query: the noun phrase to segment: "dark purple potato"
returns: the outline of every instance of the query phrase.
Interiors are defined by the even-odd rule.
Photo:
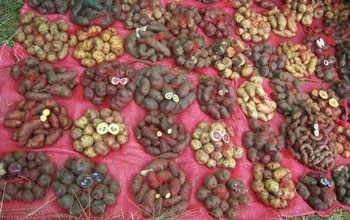
[[[105,210],[106,206],[103,202],[104,201],[98,200],[94,200],[91,205],[91,210],[94,215],[99,216],[103,214]]]
[[[32,190],[32,192],[33,192],[36,199],[40,199],[44,198],[45,194],[46,194],[47,188],[43,188],[38,185],[35,185]]]
[[[73,200],[73,195],[71,195],[67,194],[59,198],[58,199],[58,204],[64,209],[70,209],[70,208],[73,204],[74,198]]]
[[[71,168],[72,172],[76,175],[79,175],[84,173],[89,174],[91,173],[92,169],[90,162],[87,159],[83,158],[78,158],[80,159],[73,160],[71,163]]]
[[[47,175],[48,174],[44,174],[40,176],[38,181],[38,185],[44,188],[49,186],[49,185],[51,181],[51,176]]]
[[[36,154],[35,162],[37,166],[38,165],[39,166],[43,164],[47,161],[48,161],[48,158],[46,154],[42,152],[40,152]]]
[[[40,170],[42,170],[40,171],[46,174],[49,174],[50,175],[54,173],[56,169],[54,164],[51,162],[46,162],[41,166]]]
[[[117,195],[120,191],[120,185],[118,181],[117,180],[113,180],[109,186],[108,188],[109,192],[115,194],[113,195]]]
[[[107,205],[114,205],[116,202],[116,198],[114,194],[110,193],[105,193],[103,197],[103,202]]]
[[[101,163],[101,164],[96,165],[95,170],[95,172],[98,172],[102,174],[106,174],[108,171],[108,170],[106,166],[106,165]]]
[[[68,187],[67,192],[67,193],[73,195],[77,195],[81,192],[81,188],[76,184],[72,184]]]
[[[58,197],[60,197],[66,194],[67,194],[67,186],[57,181],[55,181],[54,183],[53,181],[52,188],[53,190]]]
[[[22,200],[28,203],[32,203],[35,199],[35,197],[31,190],[27,190],[29,189],[25,190],[22,192],[21,198],[24,199]]]

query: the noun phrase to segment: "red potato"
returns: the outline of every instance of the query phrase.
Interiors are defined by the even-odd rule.
[[[71,120],[67,114],[66,109],[60,105],[53,99],[46,99],[42,101],[26,100],[19,101],[16,105],[16,109],[6,113],[5,119],[3,125],[6,127],[15,129],[12,134],[12,140],[17,141],[20,147],[33,148],[40,148],[46,145],[51,145],[58,141],[58,140],[62,135],[64,130],[69,129],[71,124]],[[11,119],[16,118],[18,119]]]
[[[11,70],[11,75],[13,79],[17,81],[21,79],[21,84],[18,90],[20,93],[25,94],[27,99],[32,100],[39,101],[52,98],[52,96],[57,96],[61,97],[68,98],[72,96],[72,90],[76,86],[76,82],[74,80],[78,73],[75,71],[67,71],[65,68],[61,67],[54,68],[51,64],[44,62],[40,62],[38,59],[30,57],[31,58],[24,58],[22,64],[14,64]]]

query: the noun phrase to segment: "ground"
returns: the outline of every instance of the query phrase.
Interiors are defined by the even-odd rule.
[[[18,20],[20,9],[22,8],[24,1],[22,0],[0,0],[0,11],[2,12],[0,15],[0,45],[5,44],[12,46],[14,46],[15,43],[13,39],[14,34],[17,29],[18,25]],[[350,212],[341,208],[336,210],[328,217],[321,217],[317,215],[310,215],[291,218],[283,218],[286,220],[350,220]]]

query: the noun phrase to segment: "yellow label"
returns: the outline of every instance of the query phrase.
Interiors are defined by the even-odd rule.
[[[172,133],[172,129],[170,127],[167,131],[168,134],[171,134]]]
[[[162,132],[160,131],[158,131],[157,134],[158,137],[161,137],[162,136]]]
[[[98,124],[96,128],[98,134],[103,135],[107,133],[108,133],[109,130],[108,125],[106,122],[102,122]]]
[[[156,199],[160,198],[160,194],[156,194],[155,197]]]

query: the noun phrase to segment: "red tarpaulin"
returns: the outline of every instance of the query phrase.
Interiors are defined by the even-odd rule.
[[[133,130],[146,114],[146,110],[131,101],[121,112],[125,122],[130,132],[128,143],[122,146],[121,150],[110,153],[101,160],[107,164],[111,175],[119,180],[121,184],[121,192],[117,198],[117,204],[107,208],[103,218],[120,219],[144,219],[133,202],[134,198],[130,191],[130,187],[133,176],[141,170],[144,165],[155,157],[146,153],[133,134]],[[1,72],[0,85],[0,116],[2,125],[5,113],[14,103],[23,98],[17,91],[20,82],[13,81],[9,73],[9,69],[17,60],[28,56],[22,46],[17,43],[14,49],[7,46],[2,46],[0,52],[0,68]],[[50,189],[45,199],[40,200],[30,204],[15,201],[11,202],[4,202],[0,217],[9,218],[29,218],[43,219],[65,217],[69,217],[57,203],[54,192]],[[185,171],[193,186],[189,210],[179,219],[212,219],[203,204],[196,200],[195,195],[197,190],[203,183],[204,178],[215,171],[197,163],[194,157],[194,152],[189,146],[184,150],[184,154],[175,160]],[[281,219],[285,217],[300,216],[315,213],[297,193],[294,199],[289,202],[288,208],[276,210],[265,206],[257,200],[251,189],[248,190],[251,200],[247,205],[239,206],[238,211],[238,219]],[[80,154],[73,151],[72,145],[73,141],[69,131],[65,131],[63,136],[55,145],[35,150],[46,152],[59,169],[63,167],[63,163],[68,156],[84,157]],[[58,101],[66,106],[71,117],[75,120],[82,115],[86,109],[95,107],[91,102],[83,99],[82,92],[79,88],[74,90],[72,98],[68,99],[58,98]],[[182,113],[176,116],[177,120],[183,123],[186,129],[191,132],[195,129],[198,123],[203,120],[214,121],[201,111],[196,101]],[[248,130],[247,121],[237,104],[238,111],[233,115],[235,119],[224,121],[235,129],[234,144],[242,146],[242,136]],[[232,177],[241,179],[248,188],[252,181],[252,169],[253,165],[244,155],[242,159],[238,161],[236,168],[232,170]],[[293,180],[297,181],[298,177],[312,171],[296,161],[291,154],[290,148],[284,151],[282,165],[291,169],[293,173]],[[0,129],[1,153],[19,150],[17,143],[10,140],[11,131],[1,125]],[[77,70],[80,74],[76,79],[80,79],[84,69],[71,55],[73,48],[70,48],[70,55],[62,61],[57,62],[54,66],[63,66],[70,70]],[[329,84],[315,83],[302,83],[302,92],[308,92],[315,88],[328,88]],[[279,126],[284,118],[276,112],[273,120],[269,121],[279,134]],[[125,39],[130,32],[124,29],[122,23],[118,21],[113,26],[117,29],[119,34]],[[301,42],[305,35],[302,25],[298,24],[298,35],[290,40],[294,42]],[[288,40],[277,36],[271,32],[269,40],[273,46],[277,46],[279,42]],[[332,208],[326,211],[316,212],[322,216],[328,215],[339,207],[350,208],[337,202]],[[210,6],[224,8],[224,10],[233,14],[234,10],[226,3],[220,2]],[[69,18],[68,12],[66,15],[48,15],[49,21],[55,21],[62,18],[68,22]],[[180,2],[185,5],[192,5],[205,8],[205,4],[192,0]],[[219,73],[213,68],[206,68],[199,71],[209,75],[216,75]],[[117,60],[131,63],[136,59],[126,54]],[[159,63],[177,67],[172,59],[165,59]],[[231,81],[236,89],[245,79],[241,78]],[[350,162],[338,155],[337,166]],[[271,93],[268,83],[269,79],[264,79],[264,87],[267,93]],[[21,14],[33,9],[26,3],[21,10]],[[70,31],[80,29],[69,21]],[[188,76],[195,84],[199,82],[195,75]],[[145,67],[142,63],[132,63],[138,69]],[[254,5],[252,8],[260,12],[264,10]],[[173,1],[167,0],[161,0],[163,5]],[[321,21],[314,21],[314,25],[320,25]],[[319,81],[316,77],[312,76],[310,80]],[[330,172],[326,172],[326,176],[330,178]],[[108,107],[108,103],[99,108]],[[209,39],[210,44],[215,39]],[[333,48],[328,51],[334,53]],[[283,4],[279,1],[279,6]]]

